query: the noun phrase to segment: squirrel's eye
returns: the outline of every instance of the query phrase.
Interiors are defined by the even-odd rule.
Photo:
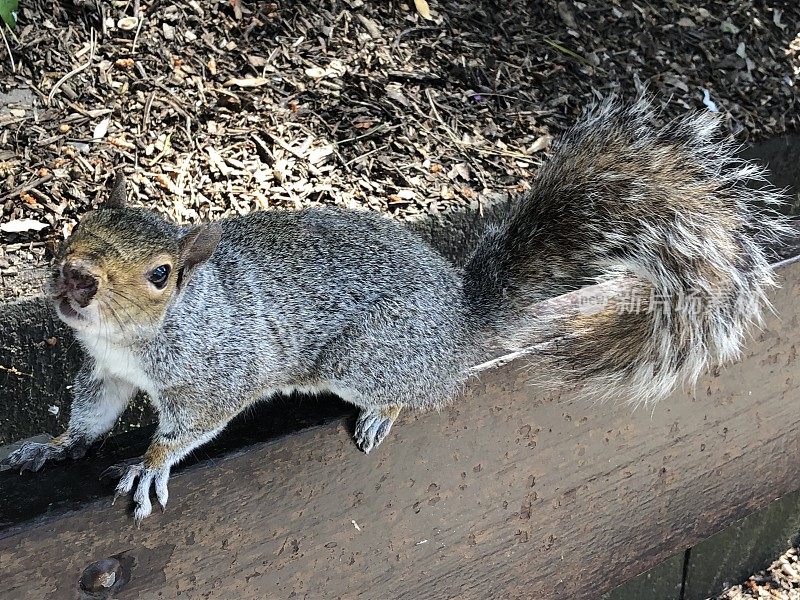
[[[152,270],[148,278],[151,283],[158,289],[163,289],[165,286],[171,269],[169,265],[161,265]]]

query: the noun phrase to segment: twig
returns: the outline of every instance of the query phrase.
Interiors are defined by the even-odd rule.
[[[29,373],[22,372],[13,367],[7,367],[0,364],[0,370],[13,374],[18,376],[33,377],[33,375]]]
[[[400,125],[388,126],[384,123],[381,123],[376,126],[368,130],[364,133],[360,135],[354,137],[339,141],[338,144],[342,145],[356,141],[365,138],[370,137],[375,134],[384,131],[388,132],[400,127]]]
[[[268,131],[263,132],[282,148],[300,160],[307,161],[307,156],[298,151],[282,139]]]
[[[193,149],[186,157],[182,163],[179,172],[178,176],[176,180],[176,186],[179,191],[180,198],[185,195],[185,182],[186,176],[189,166],[189,164],[195,153]]]
[[[465,146],[441,117],[431,94],[430,90],[426,90],[426,96],[430,104],[434,116],[441,126],[445,131],[452,142],[458,146],[461,147]],[[469,155],[465,155],[466,160],[471,164],[473,171],[484,188],[488,188],[488,185],[483,177],[479,166]]]
[[[588,60],[582,56],[569,49],[562,45],[547,38],[543,38],[543,41],[548,45],[562,53],[584,64],[589,64]]]
[[[357,161],[365,158],[371,155],[384,150],[390,146],[387,144],[383,146],[378,146],[372,150],[364,153],[346,162],[345,165],[347,167]]]
[[[331,147],[334,154],[338,159],[344,168],[345,172],[349,173],[350,169],[347,162],[338,150],[338,142],[331,140]],[[308,112],[315,117],[328,131],[331,135],[334,131],[320,115],[313,111]],[[301,125],[301,129],[310,136],[316,135],[308,128]]]
[[[526,153],[492,148],[488,149],[483,147],[465,143],[458,138],[442,120],[439,116],[434,103],[428,92],[428,99],[433,109],[434,115],[446,131],[451,142],[457,146],[463,148],[469,148],[469,149],[485,155],[503,156],[525,160],[531,160],[532,156]],[[420,113],[420,116],[427,119],[429,116]],[[414,105],[419,113],[420,109]]]
[[[403,37],[412,33],[432,31],[441,32],[443,28],[439,27],[428,26],[426,27],[413,27],[406,29],[402,31],[398,34],[393,42],[394,49],[397,49]]]
[[[166,153],[170,150],[171,146],[171,141],[172,131],[169,131],[166,135],[164,143],[162,149],[150,162],[150,167],[155,166]]]
[[[0,36],[2,36],[3,41],[5,45],[11,64],[12,69],[12,73],[16,73],[16,68],[11,51],[10,47],[7,40],[5,36],[4,29],[9,26],[4,23],[4,27],[0,27]]]
[[[142,133],[147,132],[149,127],[149,118],[152,105],[156,95],[155,91],[151,93],[146,102],[144,108],[142,120]]]
[[[39,186],[53,178],[53,173],[48,173],[47,175],[28,182],[28,183],[19,186],[0,198],[0,201],[4,201],[19,196],[19,195]]]
[[[172,98],[175,94],[160,82],[154,81],[154,85],[165,92],[168,96],[164,100],[169,104],[180,114],[185,117],[185,128],[188,141],[190,145],[194,147],[195,145],[191,130],[191,126],[194,121],[194,118]]]
[[[263,132],[282,148],[305,163],[306,167],[311,174],[317,177],[321,176],[321,173],[318,168],[311,164],[308,159],[308,155],[298,151],[282,139],[268,131]]]
[[[109,114],[113,112],[111,109],[101,109],[98,111],[89,112],[73,102],[68,100],[64,103],[71,108],[77,113],[88,119],[95,119],[100,116],[104,116],[105,114]],[[65,122],[71,122],[78,119],[72,119],[70,116],[64,119]]]
[[[432,85],[437,84],[444,84],[445,80],[440,76],[435,74],[422,71],[413,71],[389,70],[387,74],[389,81],[404,83],[424,84],[428,84]]]
[[[86,63],[74,69],[59,79],[53,87],[48,95],[48,105],[51,105],[55,94],[58,90],[67,80],[90,67],[94,58],[96,42],[95,31],[93,28],[90,35],[90,56]]]
[[[137,29],[132,43],[131,54],[135,54],[137,42],[139,37],[142,25],[144,19],[136,12],[133,14],[137,17],[138,23]],[[138,5],[138,2],[135,4]]]

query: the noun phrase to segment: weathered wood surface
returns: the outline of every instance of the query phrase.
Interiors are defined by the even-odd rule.
[[[350,424],[341,419],[253,446],[248,451],[203,461],[173,476],[168,510],[146,520],[139,531],[133,528],[124,502],[110,507],[111,486],[103,488],[105,496],[66,512],[63,506],[27,523],[16,513],[0,535],[0,599],[59,599],[76,597],[78,577],[89,562],[124,553],[135,561],[130,581],[115,598],[267,599],[280,598],[483,599],[490,598],[594,599],[610,588],[800,486],[800,367],[796,359],[800,335],[800,261],[781,268],[784,286],[772,295],[776,309],[739,364],[702,379],[694,393],[681,392],[650,410],[592,404],[573,394],[544,394],[532,386],[522,362],[514,362],[475,378],[461,402],[443,412],[401,418],[385,445],[367,457],[356,451],[349,438]],[[94,474],[113,457],[104,455],[67,468],[74,476]],[[14,487],[13,473],[1,473],[0,486]],[[41,475],[40,486],[59,475],[52,469]]]

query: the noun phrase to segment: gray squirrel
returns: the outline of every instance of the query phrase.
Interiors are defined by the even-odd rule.
[[[456,397],[488,345],[515,351],[527,346],[532,367],[553,383],[583,384],[588,391],[645,401],[662,397],[682,382],[693,382],[708,366],[736,359],[749,329],[767,305],[766,291],[776,283],[764,247],[779,238],[786,227],[774,209],[782,194],[766,183],[762,168],[736,157],[736,144],[718,138],[719,123],[711,113],[688,115],[657,129],[650,105],[643,99],[626,107],[610,102],[599,105],[562,137],[527,193],[518,198],[505,220],[488,230],[460,271],[407,228],[373,213],[315,207],[295,212],[261,212],[192,227],[180,227],[147,210],[126,207],[125,181],[120,176],[106,204],[84,216],[55,260],[50,296],[60,318],[73,329],[87,357],[75,379],[69,429],[48,443],[27,443],[5,460],[11,466],[37,471],[48,461],[81,455],[85,447],[109,432],[137,390],[146,392],[160,415],[156,434],[143,458],[113,470],[121,477],[116,495],[134,493],[136,523],[151,514],[151,487],[162,508],[167,504],[170,469],[194,449],[213,438],[244,408],[281,391],[330,391],[361,409],[354,432],[357,446],[367,453],[384,440],[401,410],[439,408]],[[606,291],[601,305],[588,307],[558,297],[599,281]]]

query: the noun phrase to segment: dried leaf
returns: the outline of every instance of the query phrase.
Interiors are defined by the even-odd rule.
[[[259,77],[251,77],[253,78],[231,79],[222,84],[226,87],[230,87],[253,88],[262,86],[268,83],[270,79]]]
[[[356,15],[358,19],[367,31],[372,39],[381,39],[380,29],[376,22],[360,13]]]
[[[664,79],[664,83],[674,87],[688,93],[689,89],[687,84],[683,79],[676,76],[665,76]]]
[[[268,62],[266,58],[260,56],[254,55],[247,55],[247,59],[250,65],[256,68],[264,67]]]
[[[224,160],[214,147],[210,146],[206,147],[206,149],[212,164],[223,176],[227,176],[231,174],[232,170],[227,164],[225,164]]]
[[[344,64],[341,60],[336,59],[332,59],[329,64],[326,75],[332,75],[341,76],[346,73],[346,68]]]
[[[724,33],[737,34],[740,32],[740,28],[733,24],[729,17],[723,22],[721,23],[720,28]]]
[[[570,6],[566,1],[562,1],[557,4],[557,8],[559,15],[566,26],[571,29],[577,29],[577,24],[573,13]]]
[[[173,181],[168,175],[164,174],[155,174],[155,180],[161,187],[170,191],[171,193],[175,194],[179,193]]]
[[[426,0],[414,0],[414,2],[417,12],[424,18],[428,20],[432,20],[428,3]]]
[[[139,22],[137,17],[132,17],[124,17],[118,20],[117,25],[118,28],[124,31],[129,31],[133,30],[137,28]]]
[[[404,106],[409,106],[409,101],[403,93],[399,89],[392,87],[388,87],[386,90],[386,95],[388,98],[397,102]]]
[[[457,188],[457,191],[462,194],[465,198],[470,199],[476,197],[476,192],[472,189],[468,187],[464,186]]]
[[[308,161],[313,165],[320,163],[326,157],[333,153],[333,148],[330,146],[324,146],[311,150],[308,156]]]
[[[305,70],[305,74],[309,77],[313,79],[320,79],[326,76],[326,70],[320,67],[310,67]]]
[[[18,233],[30,231],[39,231],[49,226],[49,224],[31,219],[24,218],[22,219],[18,219],[5,223],[0,223],[0,231],[7,233]]]
[[[532,145],[528,149],[528,153],[532,154],[546,149],[550,147],[553,138],[549,135],[543,135],[536,139]]]
[[[773,23],[780,28],[784,30],[787,26],[787,24],[781,22],[782,14],[783,16],[783,11],[777,8],[773,8]]]
[[[101,121],[95,128],[93,132],[93,138],[96,140],[102,139],[107,134],[111,120],[110,118],[106,118]]]
[[[448,176],[452,181],[459,177],[466,181],[470,180],[471,176],[471,172],[469,166],[465,163],[456,163],[448,174]]]

